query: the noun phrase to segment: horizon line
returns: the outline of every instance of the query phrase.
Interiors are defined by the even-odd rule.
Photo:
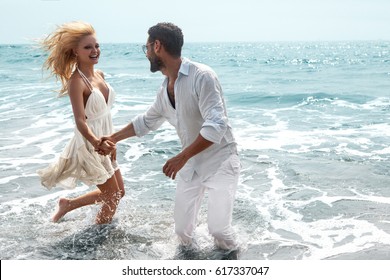
[[[229,43],[240,43],[244,44],[249,43],[247,44],[254,43],[317,43],[322,42],[320,43],[333,42],[390,42],[390,39],[327,39],[329,40],[321,39],[315,40],[254,40],[252,41],[248,40],[226,41],[192,41],[184,42],[184,44],[206,44]],[[0,42],[0,45],[32,45],[37,42]],[[143,46],[144,42],[108,42],[110,41],[104,42],[104,41],[99,44],[139,44]]]

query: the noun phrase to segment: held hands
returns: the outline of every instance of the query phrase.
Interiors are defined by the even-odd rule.
[[[110,137],[102,137],[100,140],[99,144],[96,146],[95,147],[95,151],[99,153],[101,155],[109,155],[111,152],[112,157],[116,158],[116,146],[114,142],[110,140]]]

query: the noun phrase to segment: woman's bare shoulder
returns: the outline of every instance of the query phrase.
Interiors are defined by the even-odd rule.
[[[68,81],[68,87],[69,93],[76,91],[84,91],[86,86],[85,83],[81,77],[78,73],[73,73],[69,80]]]
[[[104,79],[105,79],[103,71],[99,70],[101,69],[96,69],[95,72],[99,75]]]

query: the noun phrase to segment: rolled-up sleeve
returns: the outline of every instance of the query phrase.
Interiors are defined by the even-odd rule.
[[[157,129],[163,124],[166,119],[165,118],[161,113],[161,101],[158,95],[156,99],[154,102],[148,109],[144,114],[139,115],[135,117],[132,121],[136,135],[139,137],[141,137],[145,135],[151,131],[153,131]]]
[[[199,99],[199,103],[200,111],[204,120],[200,133],[205,139],[217,144],[220,144],[227,130],[228,125],[227,121],[225,106],[222,97],[222,90],[220,84],[216,75],[212,72],[205,71],[200,74],[197,80],[197,88]]]

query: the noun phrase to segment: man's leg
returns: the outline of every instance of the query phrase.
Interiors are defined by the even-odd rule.
[[[237,188],[240,171],[240,162],[237,155],[234,155],[222,163],[216,174],[210,178],[205,183],[209,191],[208,210],[208,225],[210,234],[214,237],[217,246],[222,249],[229,250],[233,250],[237,248],[234,233],[231,225],[233,208],[236,190]]]
[[[198,174],[194,174],[194,176],[192,180],[188,182],[185,181],[178,176],[177,181],[175,204],[174,214],[175,226],[175,231],[183,245],[187,246],[192,244],[193,234],[194,230],[196,226],[198,213],[201,205],[204,192],[205,188],[201,186]]]

